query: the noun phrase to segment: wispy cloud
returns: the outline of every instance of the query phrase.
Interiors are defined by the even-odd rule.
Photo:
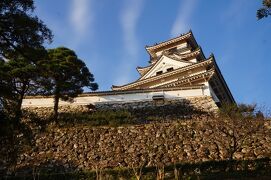
[[[127,52],[128,50],[129,55],[135,56],[137,52],[138,47],[138,43],[136,35],[136,26],[142,10],[143,8],[143,0],[127,0],[124,8],[122,12],[121,13],[120,19],[122,28],[124,33],[124,42]]]
[[[179,34],[184,33],[184,32],[189,30],[190,28],[190,22],[189,22],[196,6],[197,4],[197,0],[182,0],[180,4],[177,16],[175,20],[171,29],[171,36],[173,37],[178,35]]]
[[[116,84],[121,84],[126,83],[131,80],[131,71],[135,68],[137,60],[138,54],[139,44],[136,32],[138,21],[142,11],[143,10],[144,0],[125,0],[124,8],[121,12],[120,17],[120,21],[123,32],[123,34],[125,53],[123,59],[126,60],[126,63],[122,63],[120,67],[122,69],[118,72],[122,72],[121,74],[117,75],[117,79],[115,81]],[[129,63],[127,63],[127,59],[129,59]]]
[[[71,1],[71,5],[70,12],[69,21],[74,32],[74,38],[76,38],[78,40],[83,39],[86,34],[90,28],[89,27],[93,20],[93,12],[93,8],[91,8],[91,0],[73,0]]]

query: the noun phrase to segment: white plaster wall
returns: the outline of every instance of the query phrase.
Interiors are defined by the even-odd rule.
[[[205,85],[203,89],[202,88],[203,94],[203,95],[210,96],[211,96],[211,92],[209,88],[210,88],[209,84],[210,83],[206,82],[203,84]]]
[[[212,88],[208,82],[205,82],[205,86],[203,90],[203,95],[211,96],[215,102],[220,102],[220,101],[214,92]]]
[[[169,58],[165,56],[162,56],[158,63],[153,67],[152,68],[149,72],[142,77],[142,79],[148,78],[149,77],[156,76],[156,72],[161,71],[163,71],[164,74],[167,70],[169,68],[173,67],[173,69],[179,69],[177,68],[183,67],[192,63],[188,62],[187,63],[174,60]]]
[[[158,56],[162,55],[162,52],[164,51],[158,51],[156,54],[156,56]]]
[[[180,49],[186,48],[188,45],[188,44],[189,43],[185,42],[177,46],[178,51]]]
[[[188,90],[185,90],[167,91],[147,92],[143,93],[123,94],[109,95],[89,96],[79,97],[75,98],[73,102],[68,102],[60,101],[59,105],[83,105],[100,103],[121,102],[126,102],[141,101],[152,100],[153,95],[163,95],[167,99],[177,99],[182,98],[199,96],[206,95],[202,89],[192,89]],[[25,107],[52,107],[53,105],[53,98],[34,98],[30,99],[24,99],[23,102],[22,106]]]
[[[195,63],[197,62],[197,59],[195,58],[188,61]]]

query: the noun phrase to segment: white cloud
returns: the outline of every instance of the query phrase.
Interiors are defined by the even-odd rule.
[[[136,62],[137,62],[139,45],[136,33],[138,21],[144,6],[144,0],[125,0],[124,8],[121,12],[120,17],[120,21],[123,32],[123,36],[124,42],[123,46],[125,50],[125,52],[123,55],[123,60],[120,65],[119,68],[118,72],[121,72],[121,74],[117,74],[117,78],[115,81],[116,84],[123,84],[128,82],[131,81],[131,75],[132,75],[131,71],[134,70],[135,72]],[[127,62],[127,59],[129,59],[129,62]]]
[[[193,12],[197,4],[197,0],[185,0],[181,1],[177,16],[175,20],[171,29],[171,36],[173,37],[178,35],[182,33],[184,33],[190,29],[190,22],[189,22]]]
[[[75,37],[79,39],[83,38],[85,36],[89,29],[89,25],[90,25],[93,19],[93,14],[91,14],[92,10],[90,8],[90,0],[72,0],[71,3],[70,15],[69,20],[75,34]]]
[[[121,13],[121,17],[120,18],[121,24],[124,34],[124,41],[125,47],[129,54],[129,55],[136,56],[137,51],[138,47],[138,43],[136,35],[136,26],[141,13],[143,8],[143,0],[128,0],[130,1],[126,1],[125,7]]]

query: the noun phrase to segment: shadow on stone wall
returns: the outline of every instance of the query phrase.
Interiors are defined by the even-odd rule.
[[[5,162],[5,158],[0,158],[0,166],[2,174],[8,172],[17,172],[13,175],[19,176],[25,173],[32,177],[42,173],[56,176],[65,174],[75,174],[83,170],[114,168],[148,167],[167,166],[181,162],[198,163],[208,161],[216,161],[232,159],[237,160],[271,157],[271,147],[270,126],[269,122],[261,121],[226,121],[223,119],[212,119],[212,115],[211,110],[215,107],[209,98],[194,100],[171,101],[157,102],[146,102],[104,105],[104,108],[98,107],[95,111],[84,106],[71,107],[67,106],[60,109],[60,117],[63,116],[63,121],[69,121],[73,122],[72,126],[50,126],[52,108],[34,108],[30,112],[26,111],[24,122],[30,128],[32,133],[31,140],[31,146],[24,146],[25,144],[20,133],[12,136],[18,138],[10,145],[17,147],[21,147],[16,149],[16,163],[10,166]],[[93,114],[98,122],[102,122],[111,118],[111,120],[118,120],[118,127],[104,126],[109,124],[100,124],[100,127],[84,126],[80,126],[80,121],[90,121]],[[1,157],[9,156],[7,152],[12,153],[8,139],[1,141]],[[236,139],[235,143],[239,143],[231,149],[233,139]],[[136,120],[134,122],[124,121],[128,119]],[[127,126],[130,122],[133,126]],[[255,130],[256,125],[259,127]]]
[[[80,179],[76,177],[76,176],[78,172],[82,171],[79,167],[72,162],[63,162],[63,160],[58,160],[50,159],[45,162],[39,163],[40,164],[23,165],[22,163],[21,167],[17,167],[14,171],[10,170],[6,172],[2,173],[1,177],[5,179],[57,179],[75,179],[73,178]]]
[[[15,173],[1,176],[5,179],[44,179],[48,180],[63,179],[105,179],[109,180],[122,179],[226,179],[241,179],[245,178],[254,179],[270,179],[271,175],[271,162],[270,158],[260,158],[262,159],[250,160],[234,160],[212,161],[196,163],[178,163],[167,166],[138,167],[132,168],[99,169],[86,171],[75,168],[66,168],[59,162],[44,164],[34,167],[18,169]]]
[[[217,107],[214,103],[210,96],[197,98],[174,100],[150,101],[126,103],[122,102],[106,104],[106,103],[96,105],[96,107],[92,106],[60,106],[59,119],[60,124],[64,125],[73,126],[77,124],[83,124],[93,126],[99,126],[103,125],[118,126],[132,124],[144,124],[154,122],[170,122],[176,120],[188,119],[201,120],[212,118]],[[33,119],[31,124],[35,124],[37,128],[43,129],[54,120],[52,118],[53,109],[49,107],[42,108],[33,108],[25,109],[24,112],[26,119]]]
[[[8,171],[8,169],[13,169],[15,165],[17,162],[19,155],[23,152],[27,150],[32,149],[33,145],[33,133],[31,128],[27,123],[20,121],[15,124],[14,121],[13,122],[11,118],[5,121],[1,121],[0,126],[1,126],[0,143],[0,174],[1,174]]]
[[[191,104],[190,100],[184,99],[185,100],[172,102],[173,101],[165,102],[151,102],[154,104],[150,105],[140,105],[136,108],[130,107],[127,110],[133,114],[140,120],[150,122],[150,121],[167,122],[174,121],[172,120],[191,119],[200,116],[211,116],[211,112],[207,112],[203,110],[199,109],[198,109]]]

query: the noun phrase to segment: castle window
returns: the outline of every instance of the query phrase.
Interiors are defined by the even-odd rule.
[[[170,49],[167,51],[171,54],[177,51],[177,47],[175,47]]]
[[[169,68],[168,67],[167,72],[173,71],[174,70],[172,66],[171,68]]]
[[[160,71],[156,72],[156,75],[160,75],[164,72],[163,71]]]

